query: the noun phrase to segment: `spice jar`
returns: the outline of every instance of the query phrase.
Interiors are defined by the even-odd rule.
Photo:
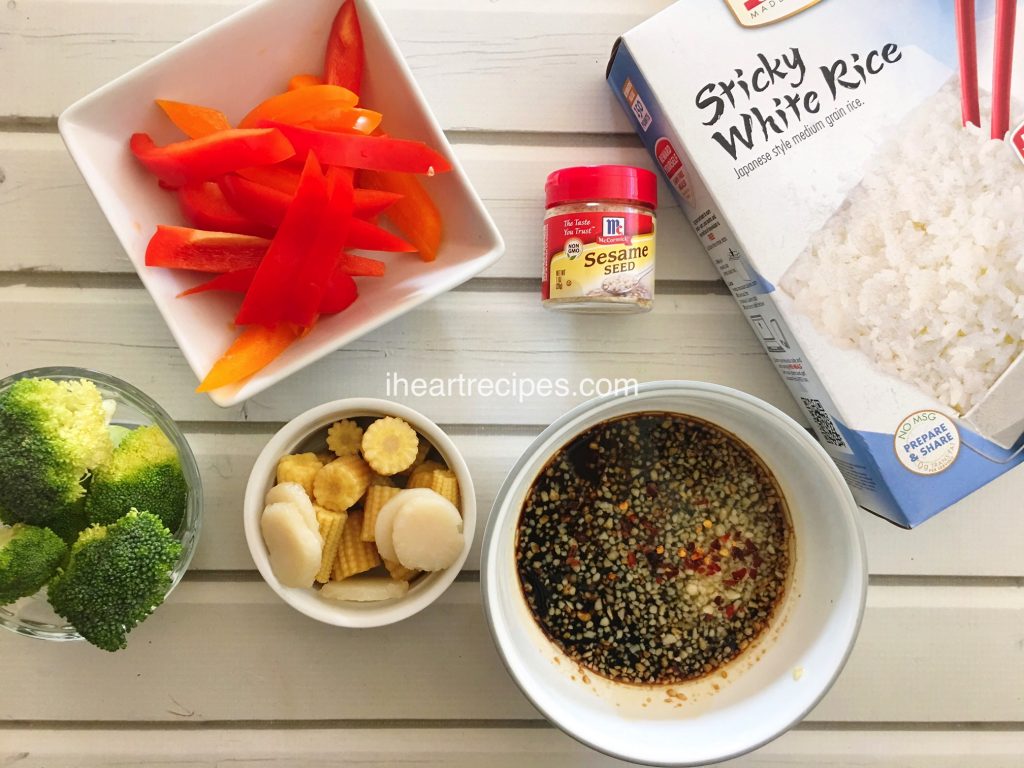
[[[544,306],[549,309],[581,313],[636,313],[650,311],[654,304],[657,183],[655,174],[647,170],[628,166],[591,166],[570,168],[554,172],[547,178],[544,259],[542,294]]]

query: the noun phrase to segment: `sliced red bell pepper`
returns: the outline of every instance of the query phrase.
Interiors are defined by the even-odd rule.
[[[256,326],[244,330],[224,355],[218,360],[196,391],[207,392],[240,382],[261,370],[274,360],[297,339],[302,335],[302,330],[288,324],[281,324],[268,328]]]
[[[324,78],[326,82],[342,86],[356,93],[360,93],[364,63],[364,45],[357,11],[353,0],[345,0],[334,20],[328,41],[325,58]]]
[[[381,228],[364,220],[357,218],[352,221],[349,233],[347,247],[362,250],[409,253],[415,252],[417,248],[409,243]]]
[[[288,90],[296,90],[307,87],[326,84],[320,76],[312,74],[301,74],[291,78],[288,85]]]
[[[298,173],[294,175],[295,187],[288,191],[292,170],[278,166],[245,169],[237,175],[231,174],[221,177],[220,186],[226,203],[236,209],[243,217],[267,227],[275,229],[280,226],[286,212],[294,197],[298,181]],[[379,214],[400,199],[400,195],[374,190],[354,190],[354,216],[368,220]],[[390,241],[393,247],[399,244]]]
[[[358,297],[358,289],[352,277],[337,269],[329,278],[320,307],[320,313],[325,315],[338,314],[352,305]]]
[[[176,191],[182,215],[195,227],[201,230],[249,235],[270,238],[275,233],[273,228],[248,219],[229,204],[217,183],[213,182],[199,182],[183,186]]]
[[[305,328],[311,327],[317,319],[327,286],[338,265],[338,256],[347,240],[353,214],[353,190],[350,179],[335,179],[329,181],[330,197],[320,224],[318,235],[311,248],[297,266],[294,282],[293,300],[287,303],[283,309],[282,319]]]
[[[355,215],[360,218],[371,220],[385,211],[401,199],[401,195],[377,190],[361,189],[355,189],[354,193],[355,209]]]
[[[180,293],[177,298],[183,298],[188,296],[206,292],[215,291],[235,293],[245,293],[248,289],[256,272],[256,267],[237,270],[218,275],[212,279]]]
[[[220,187],[228,203],[236,209],[244,216],[263,225],[276,229],[280,226],[294,197],[294,193],[289,194],[268,186],[254,182],[235,174],[227,174],[220,179]]]
[[[385,275],[386,269],[386,264],[378,260],[347,253],[342,253],[338,258],[337,269],[352,277],[381,277]]]
[[[441,155],[424,143],[379,136],[335,133],[285,124],[277,121],[263,121],[262,125],[279,129],[292,144],[300,155],[313,151],[321,162],[328,165],[357,169],[406,172],[431,175],[451,171],[450,163]]]
[[[271,243],[263,238],[220,232],[209,232],[186,228],[160,225],[149,243],[145,258],[146,266],[190,270],[212,273],[223,273],[258,266]]]
[[[180,102],[157,99],[156,103],[173,123],[184,133],[192,139],[196,139],[225,130],[230,130],[232,126],[223,112],[215,109]]]
[[[387,210],[387,217],[408,240],[416,247],[424,261],[431,262],[436,259],[443,233],[443,224],[440,212],[421,182],[413,175],[396,173],[367,171],[360,174],[360,183],[369,188],[394,193],[402,197]]]
[[[348,283],[341,277],[383,277],[387,266],[381,261],[344,253],[337,258],[337,262],[325,289],[320,309],[322,315],[330,312],[324,307],[337,306],[345,301],[349,291],[347,287]],[[256,266],[222,274],[180,293],[177,298],[181,298],[206,292],[220,292],[244,294],[249,289],[256,272]],[[334,312],[341,311],[335,308]]]
[[[297,169],[281,164],[270,166],[257,166],[238,170],[237,174],[251,181],[277,190],[293,197],[297,189],[301,175],[301,168]]]
[[[239,128],[257,128],[262,121],[273,120],[291,124],[302,122],[319,111],[331,109],[350,109],[358,104],[358,96],[348,89],[335,85],[324,84],[311,86],[284,92],[268,99],[253,109],[239,124]]]
[[[294,300],[294,278],[297,267],[313,247],[328,204],[328,197],[326,181],[315,156],[309,154],[296,195],[285,216],[283,222],[262,261],[235,321],[239,325],[260,325],[268,327],[278,325],[288,304]]]
[[[272,129],[232,129],[200,138],[157,147],[149,135],[142,133],[133,135],[130,144],[131,150],[143,165],[160,180],[176,186],[212,179],[244,167],[274,164],[292,157],[296,152],[282,133]]]

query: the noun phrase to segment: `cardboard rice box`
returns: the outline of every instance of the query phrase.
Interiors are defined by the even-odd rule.
[[[978,40],[982,127],[963,124],[954,4],[919,0],[681,0],[617,41],[607,78],[704,245],[822,443],[843,472],[861,505],[903,526],[911,528],[1022,462],[1024,411],[1024,111],[1015,99],[1005,140],[991,139],[993,40],[992,3],[979,2]],[[1024,55],[1018,55],[1014,78],[1016,100],[1024,87]]]

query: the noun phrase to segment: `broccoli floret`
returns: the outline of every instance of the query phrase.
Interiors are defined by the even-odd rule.
[[[176,449],[159,427],[154,425],[135,429],[125,436],[114,450],[111,459],[95,469],[86,502],[86,510],[90,524],[109,525],[122,517],[133,507],[146,510],[158,516],[170,531],[177,531],[185,512],[188,489]]]
[[[12,524],[20,522],[39,526],[70,527],[63,518],[75,512],[75,505],[85,493],[82,482],[87,472],[110,457],[113,448],[107,428],[109,416],[99,391],[93,383],[85,380],[56,382],[48,379],[23,379],[16,382],[0,395],[0,520]]]
[[[10,528],[0,529],[0,605],[4,605],[35,593],[45,585],[55,574],[67,555],[67,546],[63,540],[48,529],[18,524]]]
[[[182,552],[182,546],[155,515],[133,509],[116,523],[108,526],[93,526],[84,530],[72,547],[68,563],[51,581],[48,592],[50,604],[56,612],[70,622],[87,641],[104,650],[115,651],[126,647],[128,633],[162,603],[171,583],[171,573]]]

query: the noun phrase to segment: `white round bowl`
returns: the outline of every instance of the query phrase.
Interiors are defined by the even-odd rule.
[[[824,697],[845,664],[858,633],[866,598],[867,562],[854,499],[836,466],[811,435],[781,411],[749,395],[720,386],[687,382],[659,382],[640,386],[638,393],[613,395],[584,404],[558,420],[533,443],[509,474],[498,494],[487,526],[482,557],[482,591],[490,628],[503,661],[522,691],[548,719],[580,742],[614,757],[642,764],[682,766],[702,765],[727,760],[762,746],[800,721]],[[788,503],[793,527],[794,556],[793,577],[771,624],[758,642],[719,671],[699,680],[670,686],[635,686],[616,683],[580,668],[544,635],[532,617],[518,581],[515,552],[518,519],[527,492],[550,458],[578,434],[608,419],[641,412],[666,412],[695,416],[721,426],[749,445],[773,472]]]
[[[393,624],[421,611],[440,597],[454,580],[464,564],[473,542],[476,519],[476,508],[474,487],[465,461],[450,438],[434,423],[413,409],[384,400],[363,398],[341,400],[325,404],[301,414],[286,425],[268,442],[256,460],[247,485],[243,511],[245,536],[252,557],[263,579],[284,601],[303,614],[325,623],[343,627],[364,628]],[[340,419],[391,416],[403,419],[434,446],[457,478],[460,490],[465,539],[465,545],[456,563],[447,570],[421,575],[402,598],[372,603],[344,602],[323,598],[315,588],[293,588],[282,585],[274,575],[260,527],[266,493],[275,484],[277,463],[281,457],[290,453],[325,450],[325,445],[309,446],[309,442],[324,434],[329,426]]]

